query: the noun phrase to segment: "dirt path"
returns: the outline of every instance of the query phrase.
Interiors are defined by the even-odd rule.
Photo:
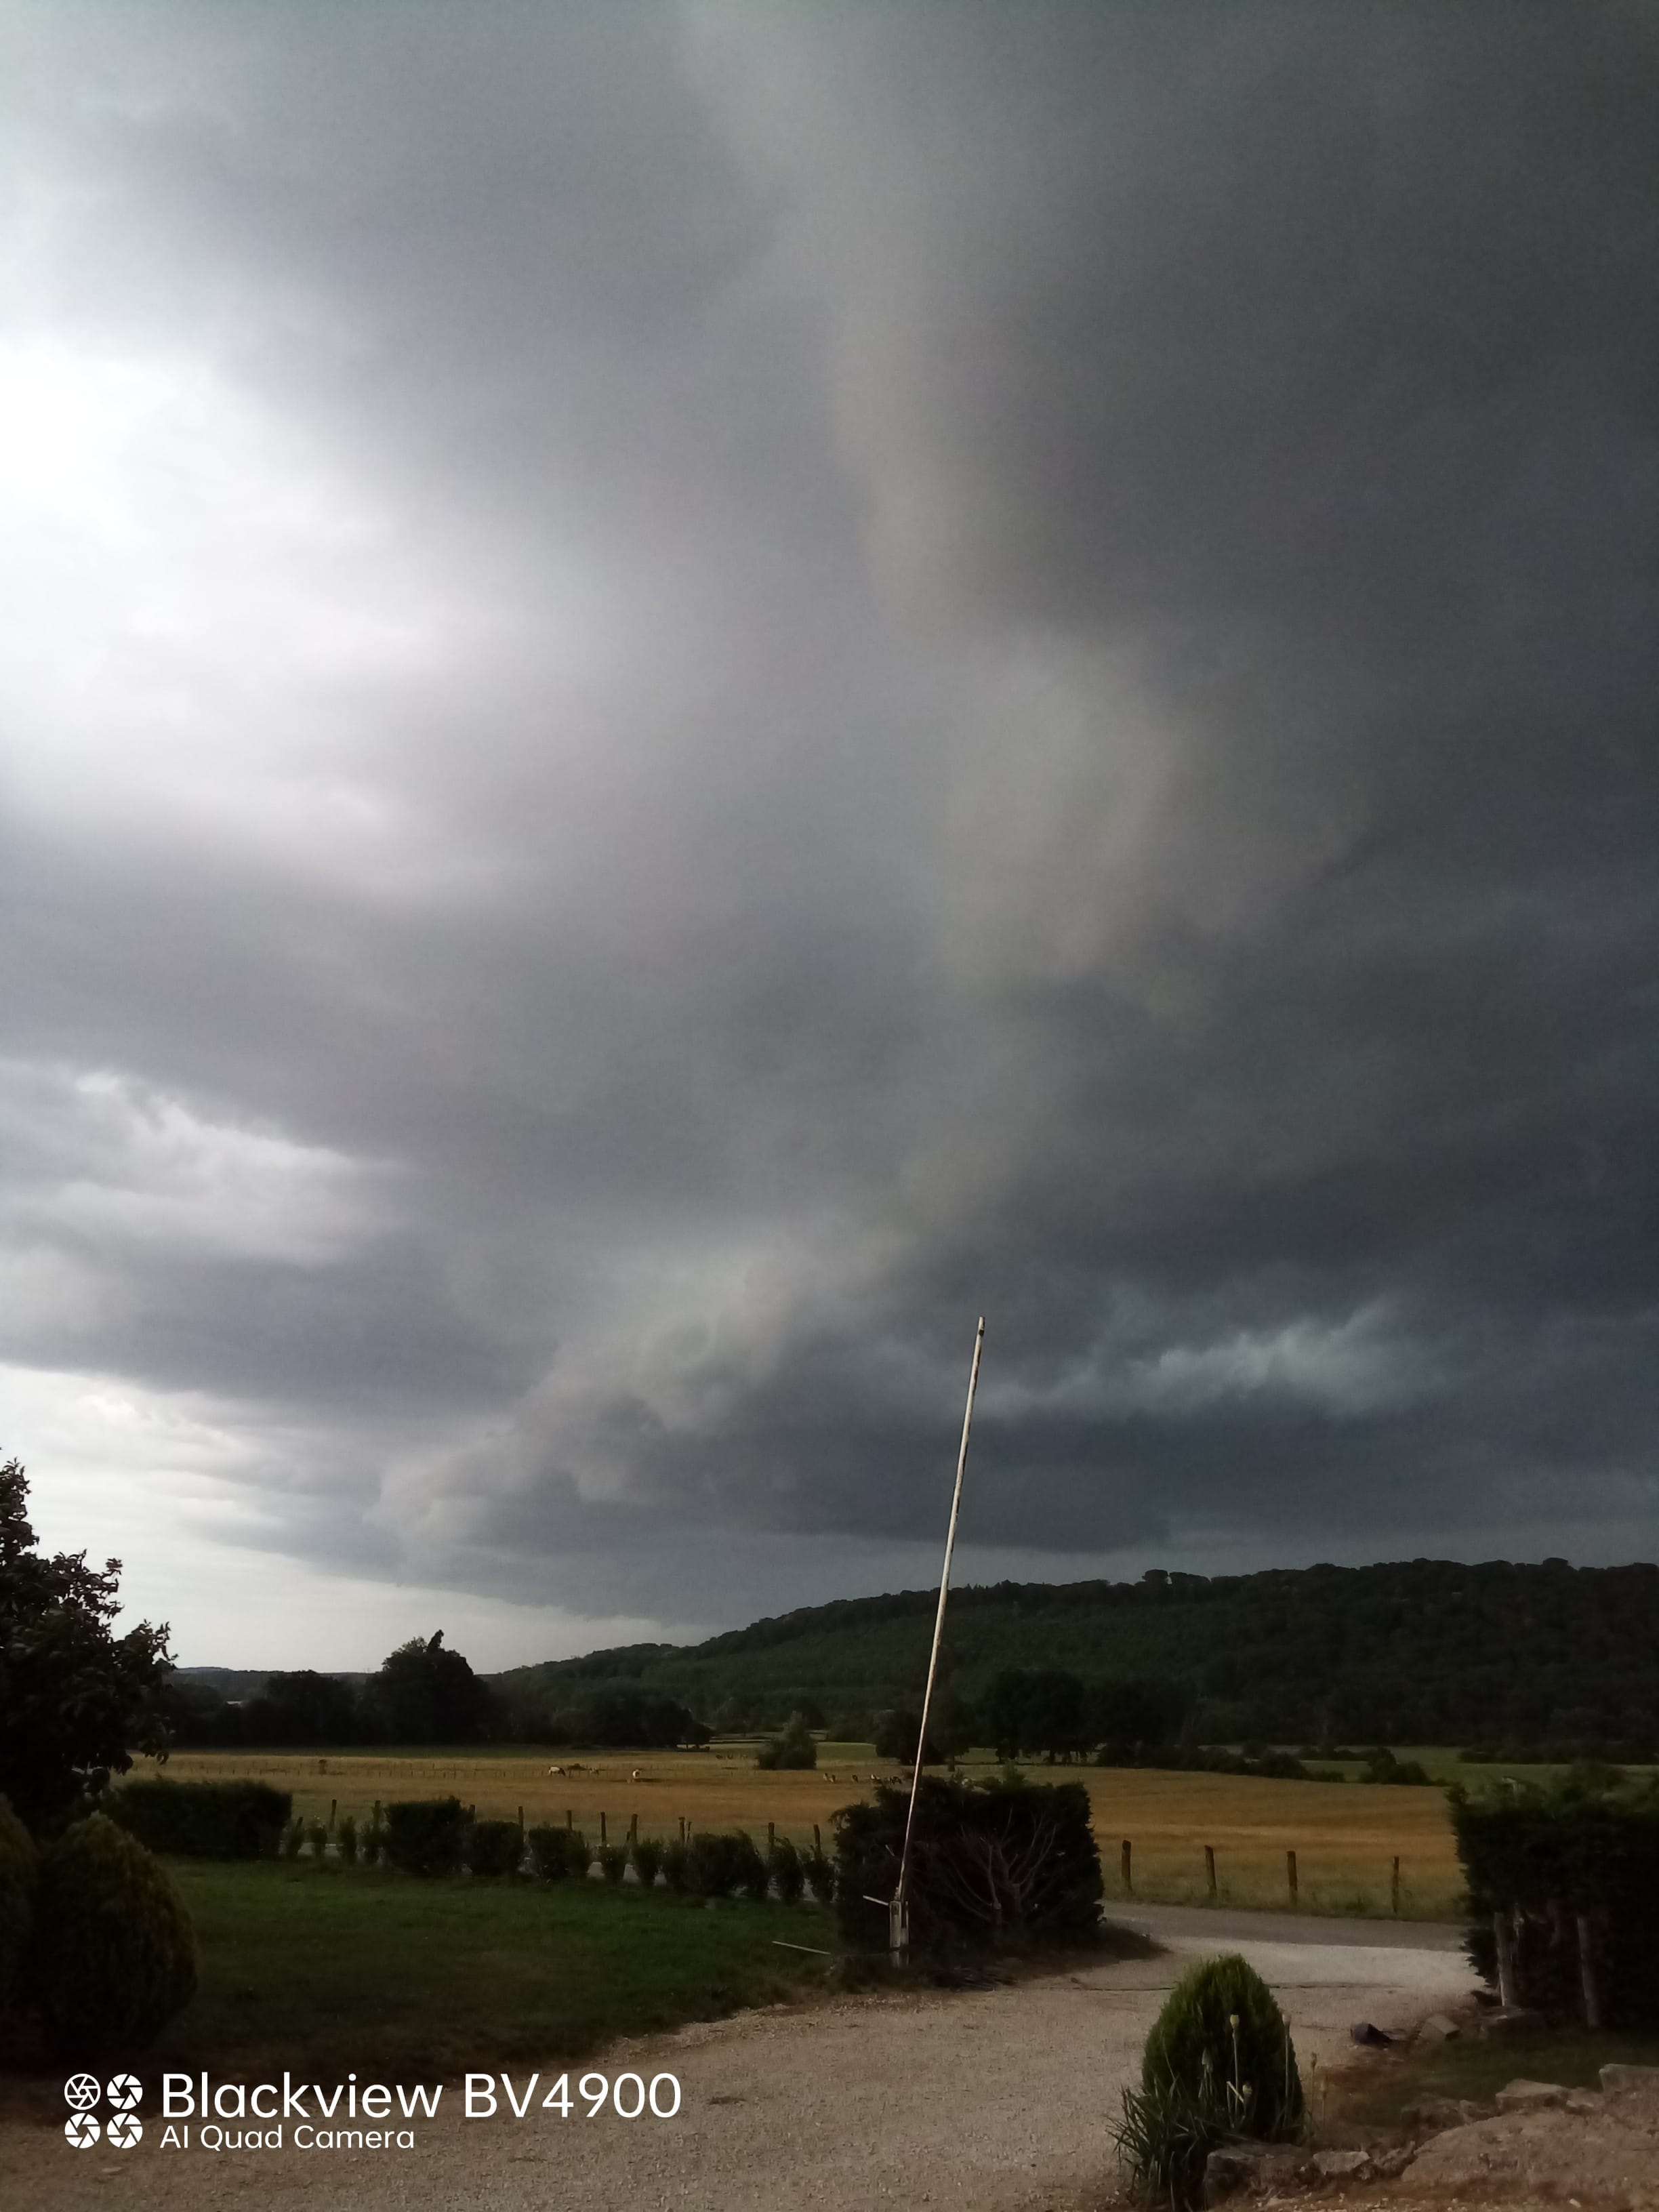
[[[1163,1994],[1194,1955],[1223,1946],[1244,1951],[1280,1993],[1304,2067],[1346,2051],[1353,2020],[1404,2023],[1468,1988],[1468,1968],[1455,1953],[1420,1942],[1347,1942],[1345,1923],[1280,1923],[1269,1940],[1218,1929],[1212,1915],[1159,1913],[1164,1954],[974,1993],[836,2001],[807,2009],[757,2013],[613,2048],[601,2063],[605,2072],[676,2073],[684,2087],[684,2108],[673,2121],[563,2118],[545,2112],[466,2123],[453,2089],[410,2150],[301,2151],[287,2135],[281,2150],[161,2149],[156,2082],[145,2081],[145,2140],[132,2151],[71,2150],[58,2124],[0,2128],[0,2203],[55,2212],[117,2207],[134,2212],[198,2212],[225,2205],[277,2212],[862,2212],[895,2204],[951,2206],[963,2212],[1027,2212],[1095,2203],[1114,2167],[1109,2127]]]

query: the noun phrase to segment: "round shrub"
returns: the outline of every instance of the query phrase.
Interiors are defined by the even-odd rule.
[[[586,1840],[580,1832],[550,1825],[538,1825],[529,1829],[525,1838],[533,1875],[545,1881],[585,1876],[589,1863]]]
[[[647,1888],[653,1887],[663,1863],[664,1847],[659,1841],[646,1838],[637,1842],[633,1848],[633,1860],[640,1884]]]
[[[613,1886],[620,1884],[625,1875],[629,1855],[625,1846],[607,1843],[599,1846],[597,1856],[605,1881]]]
[[[356,1865],[358,1855],[358,1838],[356,1823],[354,1816],[348,1814],[341,1818],[337,1832],[337,1842],[339,1858],[343,1865]]]
[[[501,1877],[515,1874],[524,1852],[525,1838],[515,1820],[496,1820],[474,1822],[466,1840],[465,1863],[474,1876]]]
[[[1146,2042],[1142,2069],[1143,2091],[1161,2096],[1171,2082],[1195,2094],[1207,2078],[1225,2099],[1234,2133],[1267,2141],[1290,2140],[1300,2131],[1304,2112],[1303,2090],[1290,2033],[1279,2007],[1262,1978],[1243,1958],[1234,1955],[1205,1962],[1189,1971],[1172,1990]]]
[[[665,1845],[662,1854],[661,1869],[664,1881],[672,1893],[683,1893],[689,1888],[690,1873],[690,1856],[687,1845],[682,1841],[671,1841]]]
[[[458,1798],[452,1796],[438,1800],[396,1802],[386,1808],[386,1855],[392,1865],[404,1872],[428,1877],[454,1874],[459,1868],[469,1820]]]
[[[0,1795],[0,2014],[9,2008],[20,1989],[23,1963],[33,1924],[39,1857],[33,1840],[5,1797]]]
[[[329,1838],[327,1827],[320,1820],[313,1820],[305,1826],[304,1838],[314,1859],[319,1862],[326,1858]]]
[[[196,1988],[196,1949],[185,1905],[163,1869],[136,1839],[97,1813],[70,1826],[41,1856],[36,1919],[27,1972],[48,2043],[57,2054],[75,2061],[147,2043],[189,2002]]]
[[[279,1841],[279,1854],[285,1859],[292,1860],[299,1858],[305,1839],[305,1824],[301,1819],[295,1815],[283,1830]]]
[[[834,1861],[820,1850],[815,1850],[804,1860],[804,1870],[815,1898],[821,1905],[832,1906],[836,1897],[836,1869]]]

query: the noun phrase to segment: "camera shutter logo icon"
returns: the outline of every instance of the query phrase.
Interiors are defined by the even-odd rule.
[[[77,2112],[89,2112],[98,2103],[102,2094],[101,2086],[95,2077],[84,2072],[70,2076],[65,2082],[64,2092],[66,2101]]]
[[[77,2112],[64,2123],[64,2136],[72,2148],[90,2148],[99,2142],[101,2131],[98,2119],[88,2112]]]
[[[118,2148],[132,2148],[142,2139],[143,2125],[136,2116],[129,2112],[120,2112],[112,2117],[108,2122],[106,2132],[109,2146]]]
[[[143,2093],[141,2081],[135,2075],[121,2074],[110,2080],[105,2092],[111,2108],[117,2112],[127,2112],[136,2108],[141,2100]]]

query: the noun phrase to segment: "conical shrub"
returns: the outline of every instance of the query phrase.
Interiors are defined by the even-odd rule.
[[[1143,2091],[1161,2095],[1172,2082],[1197,2095],[1208,2081],[1225,2101],[1234,2133],[1267,2141],[1288,2140],[1298,2134],[1304,2116],[1303,2090],[1289,2028],[1267,1985],[1245,1960],[1236,1955],[1206,1962],[1190,1970],[1173,1989],[1146,2039],[1143,2059]]]
[[[70,1826],[41,1856],[34,1926],[27,1978],[48,2042],[57,2053],[76,2063],[111,2051],[142,2047],[189,2002],[196,1988],[196,1952],[192,1929],[183,1902],[164,1869],[137,1841],[102,1814],[96,1813]]]

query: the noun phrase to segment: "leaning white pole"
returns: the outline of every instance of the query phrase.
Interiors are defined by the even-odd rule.
[[[950,1517],[908,1809],[895,1893],[890,1910],[890,1946],[896,1956],[908,1946],[905,1911],[905,1889],[915,1816],[927,1740],[927,1727],[935,1682],[968,1450],[970,1425],[985,1331],[985,1321],[981,1315],[977,1326]]]

